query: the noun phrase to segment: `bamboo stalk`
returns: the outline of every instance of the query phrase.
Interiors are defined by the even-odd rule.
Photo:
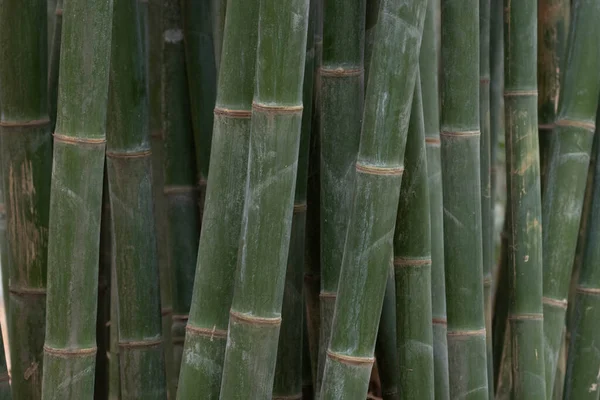
[[[282,300],[290,236],[302,117],[302,87],[305,63],[309,7],[309,0],[261,0],[259,11],[256,80],[252,111],[252,124],[250,137],[246,193],[234,293],[230,314],[229,327],[221,387],[221,399],[237,398],[242,393],[249,398],[269,398],[272,390],[281,317]]]
[[[217,72],[216,77],[219,77],[220,64],[221,60],[225,26],[227,5],[227,0],[211,0],[211,11],[210,13],[212,17],[212,33],[215,67]]]
[[[530,2],[517,2],[505,0],[506,17],[505,26],[505,67],[506,141],[506,165],[508,180],[508,210],[511,222],[508,239],[509,308],[507,321],[510,325],[512,360],[512,399],[546,399],[545,387],[539,384],[544,377],[542,279],[542,231],[540,222],[542,218],[541,206],[539,153],[537,129],[537,90],[536,39],[537,4]]]
[[[418,65],[418,59],[426,7],[425,2],[406,2],[394,0],[384,0],[381,5],[375,36],[368,83],[366,91],[361,138],[356,169],[353,200],[340,277],[331,337],[328,350],[321,393],[321,399],[343,398],[348,399],[364,399],[367,394],[377,332],[381,312],[391,253],[395,221],[400,193],[408,120]]]
[[[5,321],[6,325],[5,330],[8,338],[8,333],[11,329],[8,327],[9,321],[8,315],[9,305],[9,276],[10,270],[8,253],[9,251],[7,235],[6,206],[4,191],[4,183],[3,174],[0,172],[0,269],[2,280],[2,304],[4,308]],[[7,339],[8,343],[10,349],[10,339]],[[0,170],[1,172],[1,162],[0,164]]]
[[[310,358],[305,358],[303,354],[303,340],[306,336],[304,317],[305,313],[303,284],[304,278],[307,196],[307,188],[310,142],[311,138],[314,73],[314,42],[315,6],[312,2],[309,11],[302,101],[303,108],[297,172],[290,242],[284,292],[281,312],[282,322],[280,330],[273,393],[273,399],[301,398],[303,391],[303,369],[306,362],[310,362]]]
[[[473,0],[459,3],[449,0],[442,0],[441,33],[442,74],[441,97],[441,149],[444,216],[445,264],[445,275],[448,322],[448,346],[450,399],[468,396],[472,399],[488,399],[485,316],[483,295],[481,193],[480,168],[479,68],[479,0]]]
[[[375,348],[375,355],[383,400],[396,400],[400,398],[400,386],[399,382],[400,376],[400,370],[398,364],[397,334],[396,323],[396,293],[394,272],[394,268],[390,265],[385,291],[381,315]]]
[[[110,352],[108,385],[109,387],[108,400],[118,400],[121,398],[120,383],[120,360],[118,326],[119,316],[118,293],[116,281],[116,263],[114,262],[114,258],[111,258],[111,263],[110,314],[111,321],[110,332]],[[110,250],[112,253],[112,243]]]
[[[307,328],[306,319],[307,321],[306,312],[306,307],[304,310],[304,320],[302,340],[302,400],[314,400],[314,388],[312,375],[312,363],[310,359],[310,348],[308,339]],[[311,5],[315,3],[311,3]]]
[[[0,400],[11,400],[12,396],[10,381],[6,357],[4,343],[4,339],[0,333]]]
[[[229,316],[228,312],[231,305],[235,270],[238,259],[238,247],[241,230],[247,171],[251,112],[256,54],[258,11],[258,1],[247,2],[233,1],[229,4],[225,28],[224,47],[215,112],[213,145],[205,208],[204,223],[198,250],[196,274],[199,278],[194,287],[191,313],[186,335],[180,387],[177,395],[183,399],[194,398],[201,391],[205,399],[217,399],[219,395]],[[210,364],[199,363],[195,360],[211,360]]]
[[[567,345],[566,328],[563,332],[561,347],[557,364],[557,368],[552,400],[564,400],[564,387],[567,365],[567,351],[568,353]]]
[[[53,131],[55,126],[57,115],[58,85],[59,70],[62,29],[63,0],[57,0],[55,3],[55,10],[52,12],[56,15],[53,20],[52,32],[49,32],[51,41],[49,49],[48,87],[49,103],[49,113],[51,121],[51,124]]]
[[[429,0],[424,25],[423,37],[420,56],[420,71],[422,91],[425,138],[429,192],[431,233],[431,279],[432,313],[435,400],[449,400],[448,364],[447,327],[444,262],[443,209],[442,176],[440,153],[439,97],[438,70],[439,61],[438,46],[438,38],[439,30],[437,26],[440,0]]]
[[[543,278],[544,286],[544,321],[546,394],[550,399],[554,386],[554,379],[565,319],[570,279],[577,239],[593,137],[600,85],[600,49],[596,44],[596,38],[600,37],[600,27],[597,22],[600,17],[600,3],[588,0],[576,0],[572,8],[571,22],[562,80],[561,92],[555,126],[550,140],[547,176],[542,195],[543,256],[544,264]]]
[[[159,280],[152,196],[147,83],[143,17],[137,0],[114,0],[113,41],[111,60],[107,131],[107,168],[109,184],[113,246],[113,254],[116,264],[116,282],[118,294],[119,314],[118,333],[120,361],[121,399],[158,399],[166,397],[165,373],[161,331]]]
[[[193,132],[192,128],[187,84],[180,0],[165,0],[162,6],[162,33],[163,31],[161,84],[162,96],[162,130],[164,137],[164,188],[167,235],[167,258],[172,280],[173,325],[172,331],[174,374],[175,380],[179,378],[186,327],[189,316],[194,280],[195,263],[198,246],[199,232],[199,214]]]
[[[379,16],[381,0],[366,0],[365,23],[365,34],[364,57],[364,64],[365,72],[364,76],[368,78],[369,74],[369,70],[375,36],[375,29]]]
[[[11,352],[12,391],[16,399],[39,399],[41,392],[42,354],[46,305],[47,252],[48,234],[48,214],[52,149],[47,103],[47,11],[45,2],[2,0],[0,4],[0,127],[0,145],[6,212],[9,294],[9,302],[7,310]]]
[[[319,70],[321,89],[319,106],[320,110],[321,188],[320,217],[321,253],[320,334],[319,357],[319,372],[317,380],[317,393],[320,390],[331,330],[339,277],[352,202],[353,185],[355,178],[355,166],[360,138],[361,121],[364,98],[364,70],[365,0],[337,0],[324,2],[323,17],[323,47],[322,64]]]
[[[48,252],[48,285],[46,327],[44,350],[44,370],[42,387],[44,399],[90,399],[93,395],[96,345],[95,328],[97,300],[99,243],[105,144],[105,132],[112,19],[112,1],[80,0],[69,3],[64,12],[58,99],[58,113],[54,142]]]

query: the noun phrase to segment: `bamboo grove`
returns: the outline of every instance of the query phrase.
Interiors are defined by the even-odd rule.
[[[600,23],[600,1],[589,0],[0,0],[0,261],[2,281],[0,355],[0,400],[267,399],[380,400],[600,400],[600,240]]]

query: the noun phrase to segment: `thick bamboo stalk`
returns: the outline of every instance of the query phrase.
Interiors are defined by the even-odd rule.
[[[443,213],[442,174],[440,152],[439,95],[439,72],[438,33],[439,0],[429,0],[424,25],[423,37],[420,56],[420,71],[422,90],[423,108],[429,192],[431,233],[431,283],[433,340],[435,400],[449,400],[447,328],[444,261]]]
[[[150,157],[148,100],[144,34],[145,24],[142,20],[138,0],[114,0],[113,33],[108,106],[107,139],[107,168],[109,184],[113,246],[113,254],[116,264],[116,281],[119,307],[118,322],[121,389],[121,399],[160,399],[166,397],[164,354],[162,345],[159,282],[152,194],[151,161]]]
[[[448,347],[450,398],[488,399],[485,317],[483,293],[480,159],[479,74],[479,1],[475,0],[460,3],[450,0],[442,0],[441,31],[442,76],[441,95],[441,140],[444,225],[445,276],[448,322]]]
[[[204,224],[198,249],[196,272],[198,279],[194,287],[191,313],[186,338],[178,395],[179,399],[192,399],[201,391],[205,399],[217,399],[219,395],[229,319],[229,311],[232,301],[235,271],[238,260],[238,248],[242,221],[248,159],[252,97],[254,92],[254,73],[257,41],[258,1],[244,2],[238,0],[229,3],[225,30],[224,47],[215,112],[213,147],[205,207]],[[197,360],[212,360],[208,365]]]
[[[396,293],[397,340],[399,363],[399,390],[403,397],[414,399],[434,399],[433,333],[432,328],[430,211],[427,165],[420,74],[417,74],[407,139],[405,160],[406,166],[406,174],[403,178],[394,237],[394,258]]]
[[[315,7],[313,2],[309,10],[309,18],[307,36],[302,103],[303,107],[299,152],[290,242],[281,315],[282,316],[273,391],[273,399],[301,398],[303,391],[303,373],[305,366],[311,360],[303,355],[303,338],[307,337],[304,318],[305,314],[303,285],[305,262],[304,258],[306,245],[305,240],[306,235],[307,187],[312,120],[313,87],[314,83],[314,41]]]
[[[321,314],[319,356],[319,375],[317,379],[317,393],[320,389],[331,329],[348,223],[351,209],[356,160],[359,144],[364,95],[363,73],[365,22],[365,0],[334,0],[324,1],[323,18],[323,47],[322,64],[319,70],[321,87],[320,103],[321,187],[320,220],[321,250],[321,279],[320,310]]]
[[[186,327],[189,315],[194,281],[195,263],[198,246],[199,232],[199,211],[193,134],[188,95],[180,0],[165,0],[162,6],[162,33],[163,31],[161,84],[162,96],[162,132],[164,136],[164,191],[168,249],[167,254],[168,266],[172,280],[173,325],[172,331],[174,374],[175,380],[179,377]]]
[[[376,30],[368,83],[366,91],[361,138],[357,162],[352,208],[350,213],[330,343],[328,349],[321,394],[321,399],[364,399],[367,394],[369,379],[373,363],[374,350],[388,272],[403,169],[403,162],[411,103],[418,67],[418,61],[426,4],[422,1],[408,3],[395,0],[384,0],[381,4],[379,19]]]
[[[49,114],[50,116],[52,129],[54,129],[56,123],[57,111],[56,107],[58,98],[58,82],[60,62],[60,55],[62,31],[63,0],[56,0],[55,5],[53,24],[50,34],[51,43],[49,49],[48,87],[49,105]]]
[[[302,118],[302,88],[305,64],[309,7],[309,0],[260,0],[255,91],[253,101],[246,193],[234,293],[230,314],[229,327],[221,387],[221,399],[233,399],[241,396],[260,399],[271,397],[281,319],[281,309],[292,219]]]
[[[44,349],[43,399],[57,398],[79,400],[92,399],[94,382],[96,343],[95,326],[97,302],[99,246],[105,147],[105,136],[112,19],[112,0],[80,0],[70,2],[63,15],[63,28],[59,77],[58,112],[54,142],[48,252],[48,284],[46,330]]]
[[[543,251],[544,269],[543,273],[544,321],[546,392],[547,397],[551,397],[564,324],[570,280],[586,183],[600,88],[600,47],[596,46],[600,31],[600,26],[597,22],[600,17],[600,2],[588,0],[576,0],[572,8],[571,22],[561,85],[561,92],[555,126],[550,140],[546,182],[543,187],[542,200]]]
[[[0,5],[0,99],[0,156],[2,168],[6,213],[9,296],[9,303],[6,309],[9,328],[13,396],[17,399],[39,399],[41,394],[42,360],[46,298],[48,219],[52,149],[47,99],[47,11],[45,2],[31,0],[25,1],[1,0]]]
[[[598,330],[597,322],[600,316],[600,305],[599,301],[600,285],[600,248],[598,244],[600,232],[600,164],[597,159],[592,172],[593,178],[593,186],[590,213],[588,219],[585,246],[575,296],[569,348],[567,369],[564,387],[564,399],[598,399],[600,391],[600,379],[597,372],[600,367],[600,358],[595,349],[595,342]],[[594,139],[593,150],[597,157],[600,153],[600,139],[597,134],[598,128]]]
[[[375,355],[383,400],[395,400],[400,399],[399,385],[400,371],[398,364],[397,334],[396,323],[396,293],[394,268],[390,265],[385,291],[381,315],[375,348]]]
[[[504,1],[505,10],[509,10],[505,15],[505,71],[506,143],[508,211],[512,222],[508,237],[508,249],[509,300],[508,321],[510,328],[512,374],[511,385],[512,399],[546,399],[545,386],[540,384],[544,376],[543,317],[542,292],[542,247],[540,174],[537,126],[537,67],[536,63],[537,33],[537,6],[534,2]]]

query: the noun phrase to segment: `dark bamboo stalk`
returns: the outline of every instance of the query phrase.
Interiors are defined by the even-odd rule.
[[[118,292],[116,282],[116,264],[111,255],[111,265],[110,314],[111,321],[110,330],[110,356],[109,360],[108,395],[108,400],[120,400],[121,396],[120,387],[120,363],[118,326],[119,317]],[[112,242],[109,250],[112,254]]]
[[[49,114],[50,116],[52,129],[54,129],[56,123],[57,111],[56,107],[58,98],[58,84],[62,30],[63,0],[57,0],[55,3],[54,17],[51,35],[51,44],[49,48],[48,90],[49,100]]]
[[[217,72],[216,77],[219,75],[220,64],[222,53],[227,6],[227,0],[211,0],[211,12],[210,12],[212,19],[212,34],[214,54],[215,66]]]
[[[395,400],[400,399],[399,385],[400,371],[398,364],[397,334],[396,323],[396,289],[394,268],[390,265],[385,291],[381,315],[375,348],[375,355],[383,400]]]

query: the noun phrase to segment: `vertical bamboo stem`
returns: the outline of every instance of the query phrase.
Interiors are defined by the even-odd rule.
[[[57,0],[54,12],[55,16],[53,20],[54,24],[52,27],[51,37],[50,35],[51,43],[49,50],[48,88],[49,102],[49,115],[50,115],[52,130],[55,127],[57,115],[58,85],[59,70],[60,64],[60,55],[62,31],[63,0]]]
[[[397,344],[396,313],[396,294],[394,268],[390,265],[385,291],[381,315],[375,348],[375,354],[382,395],[383,400],[395,400],[400,398],[399,384],[400,374]]]

